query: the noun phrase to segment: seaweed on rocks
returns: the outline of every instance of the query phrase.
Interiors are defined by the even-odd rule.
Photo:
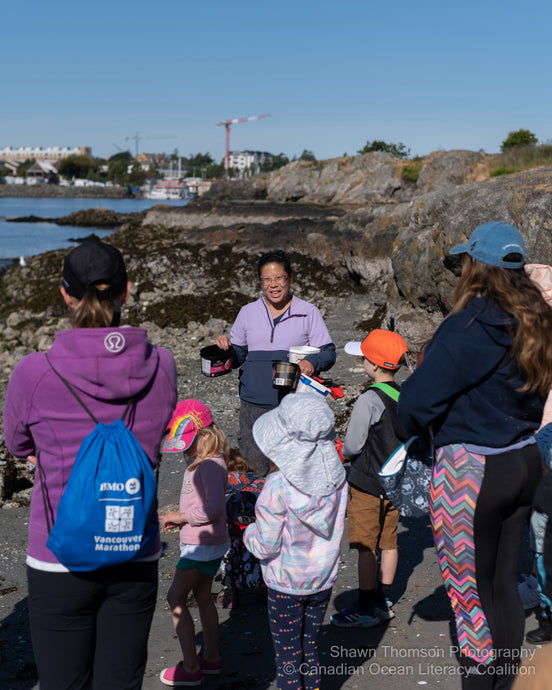
[[[27,265],[23,267],[16,265],[10,267],[0,274],[0,319],[7,317],[11,312],[24,309],[37,313],[47,311],[52,316],[61,316],[66,314],[66,309],[61,298],[59,290],[61,283],[61,267],[66,250],[55,250],[28,258]]]
[[[145,215],[145,211],[124,213],[120,213],[104,207],[100,206],[99,207],[90,209],[79,210],[61,218],[52,219],[56,224],[64,226],[66,225],[86,227],[111,228],[115,228],[125,223],[135,225],[139,224]]]
[[[210,294],[186,295],[171,295],[164,299],[142,308],[138,305],[129,308],[127,312],[127,320],[129,324],[137,326],[145,322],[152,322],[161,327],[185,328],[191,321],[203,323],[212,318],[219,318],[230,322],[234,321],[240,308],[248,301],[248,297],[244,294],[232,291],[221,291]]]

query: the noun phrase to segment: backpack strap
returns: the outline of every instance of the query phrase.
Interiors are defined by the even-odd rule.
[[[390,385],[386,383],[382,382],[383,383],[375,383],[370,386],[370,388],[376,388],[380,390],[393,400],[398,403],[400,392],[398,391]]]
[[[51,528],[51,524],[45,492],[45,488],[44,473],[40,461],[40,454],[41,453],[37,452],[36,457],[36,464],[40,481],[41,491],[43,500],[45,519],[46,519],[48,535],[50,534]]]
[[[64,384],[70,392],[96,424],[100,423],[98,420],[81,399],[69,383],[54,367],[46,354],[46,358],[49,365],[53,371]],[[124,420],[132,403],[135,401],[135,397],[131,397],[128,401],[122,416],[121,419]]]

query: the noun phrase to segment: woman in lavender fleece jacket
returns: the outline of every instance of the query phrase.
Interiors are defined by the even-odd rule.
[[[140,688],[147,656],[147,640],[156,600],[159,540],[147,558],[89,572],[69,572],[46,546],[48,531],[45,509],[52,524],[80,445],[95,425],[51,368],[44,354],[37,352],[24,357],[15,368],[8,385],[3,420],[6,445],[15,456],[41,462],[32,496],[27,557],[31,632],[41,690],[55,690],[72,687],[114,688]],[[176,368],[171,353],[148,343],[145,329],[118,326],[120,305],[125,302],[130,289],[122,256],[113,246],[98,242],[87,242],[72,250],[65,258],[62,295],[71,312],[72,329],[57,333],[47,359],[75,390],[98,420],[108,424],[122,417],[128,398],[137,398],[125,420],[153,465],[157,464],[160,443],[176,401]]]
[[[289,348],[293,346],[309,345],[318,348],[319,352],[306,357],[298,363],[302,373],[311,376],[330,369],[336,362],[336,349],[320,312],[316,306],[291,294],[292,274],[289,257],[282,251],[273,251],[262,255],[258,261],[257,270],[263,294],[259,299],[244,306],[240,311],[231,329],[230,337],[222,335],[215,341],[218,346],[226,350],[232,345],[234,352],[233,367],[240,367],[239,393],[241,402],[239,421],[238,444],[241,452],[259,476],[266,476],[269,466],[269,460],[259,449],[252,436],[252,428],[256,419],[279,404],[285,392],[272,386],[272,362],[276,360],[287,360]]]

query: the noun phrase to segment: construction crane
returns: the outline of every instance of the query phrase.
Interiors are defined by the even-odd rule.
[[[225,170],[228,171],[229,167],[230,145],[230,126],[233,124],[251,121],[271,116],[268,114],[263,114],[263,115],[241,118],[232,119],[216,123],[217,127],[224,125],[226,129],[226,141],[225,164]]]
[[[125,140],[135,140],[135,151],[136,149],[135,157],[138,157],[139,142],[144,139],[171,139],[178,138],[175,136],[160,136],[156,137],[152,136],[140,136],[138,132],[133,136],[129,136],[125,137]]]

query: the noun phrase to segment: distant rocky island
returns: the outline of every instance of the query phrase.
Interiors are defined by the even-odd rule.
[[[5,183],[7,184],[0,184],[0,197],[55,198],[127,198],[131,196],[128,187],[111,186],[93,187],[88,187],[48,184],[40,184],[30,185]]]

